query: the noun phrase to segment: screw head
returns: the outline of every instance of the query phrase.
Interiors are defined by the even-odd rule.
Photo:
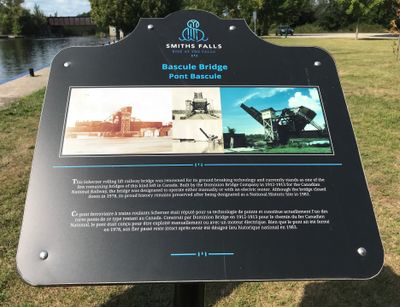
[[[153,24],[149,24],[147,27],[148,30],[153,30],[154,29],[154,25]]]
[[[231,31],[236,30],[236,26],[232,25],[230,26],[229,27],[230,32]]]
[[[367,251],[364,247],[360,247],[357,249],[357,253],[361,256],[363,256],[363,257],[367,255]]]
[[[71,62],[66,62],[62,65],[66,68],[68,68],[71,64]]]
[[[42,260],[44,260],[48,258],[48,252],[46,251],[41,251],[39,254],[39,258]]]
[[[323,65],[322,64],[320,61],[315,61],[314,64],[314,66],[318,67]]]

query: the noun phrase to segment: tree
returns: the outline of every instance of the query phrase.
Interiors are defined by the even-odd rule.
[[[231,1],[231,5],[229,6],[234,6],[234,4],[238,2],[236,0],[230,1],[222,0],[187,0],[183,2],[185,9],[196,9],[208,11],[213,13],[219,16],[223,16],[227,17],[229,15],[226,3]]]
[[[263,0],[239,0],[238,3],[238,12],[237,16],[232,16],[236,18],[241,18],[245,19],[248,25],[252,28],[254,27],[254,22],[252,16],[254,11],[258,12],[257,13],[257,20],[259,16],[263,5]],[[259,32],[260,28],[260,23],[258,23],[257,28],[257,32]]]
[[[76,15],[76,17],[91,17],[91,12],[90,11],[88,12],[84,12],[80,14]]]
[[[329,30],[337,30],[352,23],[357,23],[356,32],[357,38],[360,18],[372,23],[378,23],[386,27],[392,18],[394,5],[397,0],[174,0],[170,1],[156,0],[90,0],[92,7],[92,18],[99,27],[107,28],[110,24],[127,33],[134,28],[140,17],[162,17],[169,13],[182,8],[191,9],[200,9],[209,11],[221,17],[232,18],[244,18],[251,27],[252,25],[252,13],[256,10],[258,14],[258,33],[268,35],[268,31],[273,24],[289,24],[293,26],[316,22],[323,28]]]
[[[368,22],[383,25],[381,26],[387,27],[391,22],[396,14],[396,10],[398,6],[398,0],[383,0],[381,3],[373,7],[370,11],[367,17],[368,18]]]
[[[39,6],[35,4],[33,11],[31,12],[27,9],[22,7],[23,1],[19,0],[0,0],[0,33],[17,35],[21,34],[26,35],[42,35],[47,33],[48,29],[47,24],[47,20],[43,12],[41,11]]]
[[[91,16],[94,22],[101,28],[108,28],[108,26],[115,26],[118,34],[120,29],[125,33],[132,31],[141,17],[162,17],[176,10],[180,9],[182,2],[181,0],[164,1],[162,0],[90,0],[91,8]]]
[[[397,0],[396,6],[395,9],[395,14],[393,19],[390,23],[390,32],[398,34],[398,38],[397,43],[394,44],[394,52],[396,56],[396,60],[399,60],[400,56],[400,0]]]
[[[241,18],[245,19],[248,25],[252,27],[253,20],[251,19],[254,11],[260,12],[259,11],[262,7],[263,0],[199,0],[201,1],[193,0],[185,0],[184,3],[184,9],[199,9],[208,11],[213,13],[221,17],[228,18]]]
[[[252,25],[252,17],[253,11],[257,11],[259,20],[258,27],[258,31],[262,34],[267,34],[270,27],[274,22],[279,23],[296,23],[301,15],[305,10],[310,8],[310,0],[202,0],[198,1],[192,0],[185,0],[185,7],[210,11],[220,16],[231,18],[244,18],[251,27]]]
[[[21,27],[19,23],[19,18],[23,15],[23,10],[22,5],[24,1],[22,0],[0,0],[0,29],[3,34],[10,34],[19,35],[21,32]]]
[[[298,18],[305,7],[309,5],[309,0],[264,0],[260,14],[261,26],[262,26],[261,30],[262,34],[268,34],[269,29],[273,23],[278,23],[293,24]]]
[[[349,23],[353,22],[346,13],[346,7],[335,0],[326,0],[324,1],[320,1],[316,8],[315,13],[318,25],[324,29],[331,31],[335,31],[345,26],[349,25]]]
[[[41,35],[42,35],[46,33],[48,29],[47,26],[47,19],[43,12],[40,8],[38,4],[35,4],[34,7],[32,14],[30,15],[31,19],[31,24],[23,30],[23,32],[28,33],[30,29],[30,34]]]
[[[184,3],[184,7],[187,9],[199,9],[208,11],[213,13],[221,17],[232,18],[244,18],[250,24],[251,19],[253,11],[261,9],[263,0],[202,0],[198,1],[192,0],[186,0]]]
[[[308,0],[310,1],[306,1],[293,22],[293,26],[295,27],[301,25],[303,25],[309,23],[314,23],[316,20],[316,13],[317,5],[316,1],[312,0]]]
[[[356,20],[357,23],[356,28],[355,37],[356,41],[358,39],[360,19],[364,17],[375,7],[379,5],[384,1],[382,0],[338,0],[339,3],[346,6],[346,14],[353,16]]]
[[[5,13],[6,9],[4,4],[3,1],[0,0],[0,34],[4,34],[8,33],[7,29],[7,17]]]

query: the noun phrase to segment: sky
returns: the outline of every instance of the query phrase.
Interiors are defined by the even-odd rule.
[[[53,15],[57,12],[58,16],[75,16],[81,13],[90,11],[90,5],[88,0],[25,0],[24,6],[29,9],[33,9],[35,3],[38,4],[46,16]]]
[[[315,122],[321,126],[323,126],[325,122],[321,106],[318,90],[317,88],[274,88],[270,87],[260,88],[239,88],[225,87],[221,89],[221,99],[223,114],[223,126],[224,132],[228,132],[228,127],[235,128],[237,133],[256,134],[263,134],[263,127],[242,109],[240,106],[243,103],[249,107],[253,107],[260,111],[271,107],[277,110],[281,110],[285,108],[291,108],[304,106],[316,112]],[[307,125],[304,130],[316,130],[312,125]]]

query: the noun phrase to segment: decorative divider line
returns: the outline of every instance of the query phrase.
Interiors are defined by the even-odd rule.
[[[214,252],[198,251],[200,252],[182,253],[170,253],[170,256],[175,257],[199,257],[218,256],[233,256],[236,254],[233,252]]]
[[[56,169],[72,169],[95,168],[134,168],[157,167],[336,167],[343,166],[343,163],[179,163],[171,164],[165,163],[163,164],[113,164],[105,165],[97,164],[89,165],[54,165],[53,168]]]

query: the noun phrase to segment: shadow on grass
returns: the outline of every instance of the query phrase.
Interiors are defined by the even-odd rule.
[[[314,282],[310,283],[305,286],[304,294],[299,306],[303,307],[316,306],[399,306],[400,299],[400,278],[389,266],[385,266],[382,271],[376,278],[366,281],[342,281]],[[148,306],[155,307],[173,306],[174,288],[174,284],[140,284],[132,287],[120,294],[113,297],[101,307],[137,306],[144,307]],[[206,283],[205,306],[213,306],[221,299],[230,295],[242,283]]]
[[[366,281],[335,281],[310,283],[305,286],[304,294],[300,305],[301,307],[316,306],[399,306],[400,302],[400,276],[396,274],[389,266],[384,266],[383,270],[376,278]]]
[[[168,306],[172,306],[174,291],[174,284],[139,284],[131,287],[122,293],[115,296],[111,297],[109,301],[101,305],[102,307],[137,306],[150,306],[155,307]]]
[[[173,306],[174,292],[174,284],[139,284],[134,286],[133,286],[124,292],[113,297],[101,306],[104,307],[137,306],[144,307],[148,306],[155,307]],[[213,306],[217,301],[226,296],[230,296],[231,292],[241,283],[206,283],[205,306]]]

